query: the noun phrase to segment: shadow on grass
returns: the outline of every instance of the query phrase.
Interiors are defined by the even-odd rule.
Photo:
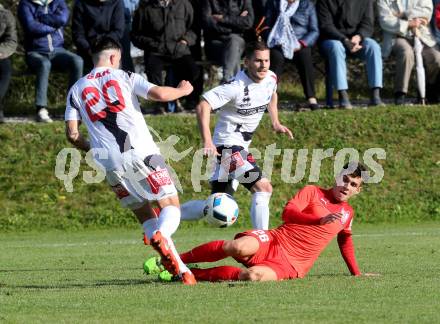
[[[31,272],[39,272],[50,271],[54,272],[65,271],[105,271],[109,269],[107,268],[49,268],[37,269],[33,268],[35,269],[0,269],[0,273],[10,273]],[[141,268],[137,267],[128,268],[124,267],[125,268],[112,268],[112,270],[141,270]]]
[[[90,288],[95,288],[113,286],[136,286],[149,284],[162,283],[155,279],[113,279],[111,280],[106,280],[98,281],[94,283],[79,283],[65,284],[43,285],[12,285],[4,284],[0,283],[0,288],[26,289],[48,290],[65,289]],[[169,284],[168,282],[163,284]]]

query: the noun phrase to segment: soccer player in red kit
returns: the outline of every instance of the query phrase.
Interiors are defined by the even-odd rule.
[[[197,280],[206,281],[240,280],[263,281],[303,278],[309,271],[320,254],[336,235],[341,253],[351,274],[355,276],[361,275],[355,256],[351,229],[354,213],[352,208],[347,201],[361,191],[363,179],[366,174],[366,168],[357,162],[346,165],[332,188],[324,189],[314,185],[309,185],[300,190],[285,206],[282,216],[284,223],[280,226],[271,230],[252,230],[237,234],[233,240],[227,241],[213,241],[199,246],[181,255],[182,261],[186,263],[214,262],[230,256],[247,268],[224,266],[205,269],[191,269]]]

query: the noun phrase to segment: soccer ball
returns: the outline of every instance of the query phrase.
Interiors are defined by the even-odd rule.
[[[236,202],[232,196],[226,193],[216,193],[209,196],[206,202],[206,205],[204,209],[204,214],[208,223],[213,226],[222,228],[227,227],[235,223],[238,217],[239,210]]]

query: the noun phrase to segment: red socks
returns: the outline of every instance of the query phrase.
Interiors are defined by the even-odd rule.
[[[198,281],[236,281],[238,280],[241,269],[237,267],[229,266],[220,266],[218,267],[210,268],[206,269],[202,269],[194,268],[190,269],[193,274]]]
[[[223,249],[224,240],[217,240],[219,241],[214,241],[200,245],[189,251],[180,255],[181,260],[186,264],[189,263],[212,262],[218,261],[223,259],[227,257]]]

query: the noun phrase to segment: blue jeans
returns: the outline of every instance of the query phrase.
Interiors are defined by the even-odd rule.
[[[205,48],[208,59],[212,60],[218,63],[220,63],[223,68],[223,81],[228,81],[234,77],[240,70],[241,57],[244,51],[245,47],[245,41],[240,35],[234,34],[222,36],[218,39],[212,40],[208,40],[206,43],[206,48]]]
[[[62,48],[59,48],[49,53],[42,53],[33,51],[27,52],[26,61],[30,70],[36,74],[36,81],[35,85],[36,95],[35,104],[36,106],[47,107],[47,93],[49,76],[52,66],[57,70],[62,72],[67,71],[69,72],[69,88],[82,76],[83,62],[82,58],[79,56]]]
[[[330,72],[331,85],[338,90],[348,90],[346,59],[346,50],[341,41],[335,40],[325,40],[320,45],[320,49],[321,51],[328,61]],[[348,54],[352,56],[365,61],[366,65],[368,82],[370,88],[382,88],[383,84],[382,63],[381,49],[377,42],[370,38],[365,38],[361,44],[363,48],[354,54],[350,53]]]

